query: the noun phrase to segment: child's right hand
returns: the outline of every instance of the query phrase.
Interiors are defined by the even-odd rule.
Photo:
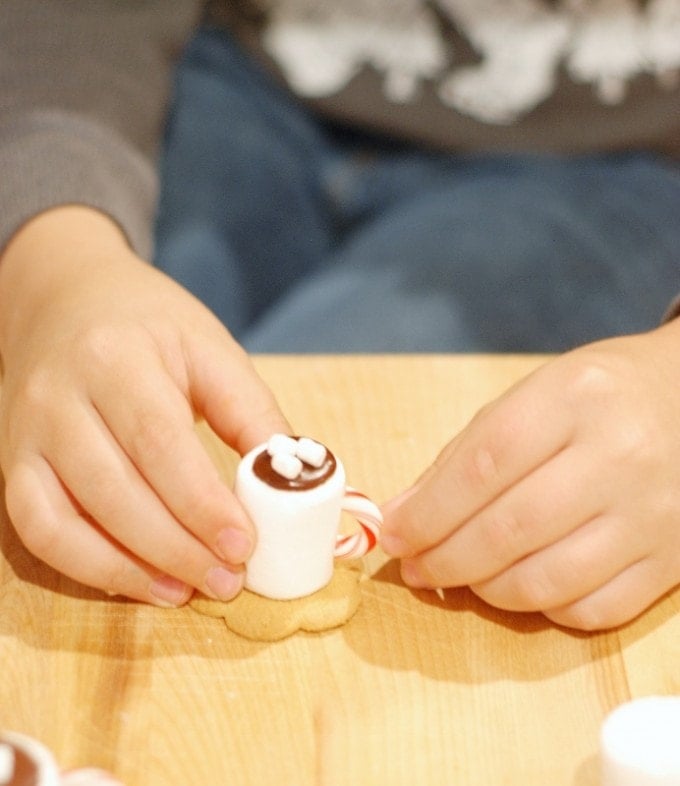
[[[204,417],[219,436],[241,454],[273,433],[290,430],[273,397],[242,350],[214,316],[180,286],[135,256],[111,220],[87,208],[64,206],[40,215],[18,232],[0,259],[0,349],[4,370],[0,411],[0,464],[5,478],[7,511],[20,537],[31,552],[69,577],[102,590],[161,605],[178,605],[188,600],[194,587],[218,599],[232,598],[242,587],[242,566],[254,546],[254,530],[244,511],[221,479],[194,430],[195,417]]]

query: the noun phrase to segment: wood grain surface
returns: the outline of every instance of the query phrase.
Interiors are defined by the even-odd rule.
[[[397,785],[410,786],[597,786],[598,732],[607,711],[634,696],[680,692],[680,589],[670,594],[634,622],[615,631],[588,635],[557,628],[537,614],[511,614],[488,607],[464,589],[446,591],[443,601],[433,592],[411,591],[400,583],[398,566],[379,552],[369,555],[360,611],[345,627],[323,635],[301,634],[274,644],[254,644],[228,632],[221,620],[199,616],[190,609],[162,610],[103,596],[62,578],[25,552],[2,512],[0,571],[0,727],[32,734],[52,748],[63,766],[98,765],[112,770],[129,786],[201,786],[281,784],[285,786]],[[382,502],[408,485],[477,409],[542,362],[537,356],[257,357],[258,368],[277,394],[296,431],[322,439],[344,460],[349,482]],[[237,458],[202,429],[208,449],[230,483]]]

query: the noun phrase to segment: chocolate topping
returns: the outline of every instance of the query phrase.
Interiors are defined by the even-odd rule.
[[[326,457],[324,463],[318,468],[304,462],[302,464],[302,472],[296,477],[291,480],[278,474],[271,466],[271,458],[266,449],[257,455],[253,463],[253,472],[260,480],[274,488],[281,490],[294,491],[304,491],[320,485],[333,475],[336,468],[336,459],[330,450],[326,449]]]
[[[2,781],[2,786],[38,786],[39,782],[39,775],[37,767],[31,758],[21,749],[0,737],[0,744],[8,747],[12,749],[14,756],[14,769],[13,774],[8,781]]]

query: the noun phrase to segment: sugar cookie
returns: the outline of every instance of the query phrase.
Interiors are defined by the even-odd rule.
[[[198,594],[189,603],[190,607],[198,613],[214,617],[222,617],[230,630],[248,639],[260,641],[274,641],[286,638],[298,631],[319,632],[341,626],[355,614],[361,602],[360,582],[363,576],[360,563],[342,563],[336,567],[330,582],[324,587],[311,595],[290,600],[273,600],[244,589],[233,601],[223,602]]]

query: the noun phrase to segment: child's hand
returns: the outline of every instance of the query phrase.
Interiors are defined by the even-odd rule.
[[[388,553],[402,558],[402,577],[410,586],[434,588],[467,585],[488,603],[509,610],[543,611],[554,622],[581,629],[607,628],[628,621],[680,581],[680,321],[645,335],[608,340],[576,350],[547,364],[481,411],[445,449],[414,487],[387,505],[383,544]]]
[[[0,347],[4,368],[0,415],[0,460],[6,483],[6,499],[9,516],[29,550],[59,571],[87,585],[148,602],[175,605],[186,602],[194,587],[223,600],[236,594],[242,585],[242,564],[254,546],[254,534],[247,516],[220,478],[194,431],[194,416],[202,416],[226,442],[242,453],[275,432],[289,429],[272,396],[245,355],[216,318],[183,289],[131,253],[117,228],[106,218],[84,208],[62,208],[40,216],[17,235],[4,254],[0,268]]]

